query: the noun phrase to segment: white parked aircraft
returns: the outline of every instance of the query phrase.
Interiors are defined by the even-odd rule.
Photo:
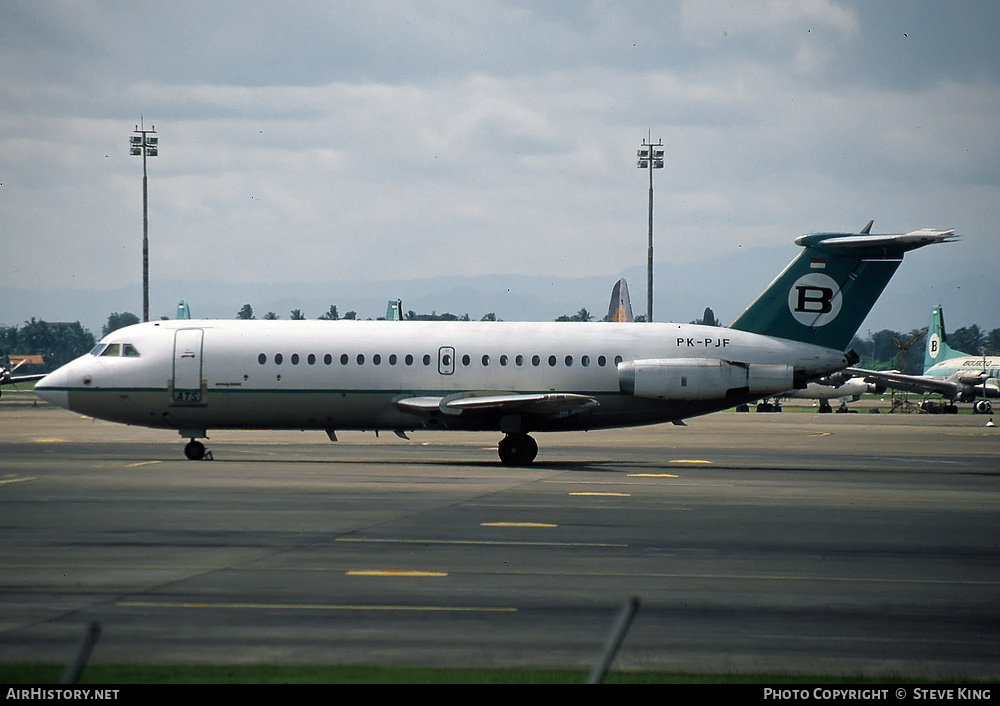
[[[528,432],[593,429],[669,422],[709,413],[793,389],[858,362],[844,350],[908,250],[953,239],[953,231],[924,231],[895,235],[817,233],[795,240],[805,249],[728,328],[673,323],[461,322],[194,320],[160,321],[133,325],[108,334],[93,351],[46,376],[34,389],[40,398],[82,414],[128,424],[174,429],[190,441],[184,450],[189,459],[205,457],[201,441],[211,429],[321,429],[335,441],[335,430],[390,430],[398,434],[423,429],[502,431],[498,454],[506,464],[527,464],[534,460],[538,447]]]
[[[876,391],[876,385],[867,382],[864,377],[839,372],[814,382],[809,382],[804,389],[787,391],[774,396],[773,402],[766,399],[757,404],[757,412],[782,412],[781,400],[789,398],[819,400],[818,413],[830,413],[834,411],[829,401],[837,398],[842,402],[836,412],[850,412],[847,402],[859,400],[863,394]],[[750,411],[747,406],[738,411]]]
[[[932,309],[928,331],[923,375],[909,375],[893,371],[875,371],[851,368],[852,373],[864,376],[867,381],[883,387],[929,395],[940,395],[947,404],[925,403],[924,408],[933,411],[943,411],[947,413],[957,413],[956,401],[973,403],[974,413],[992,414],[993,408],[989,398],[1000,398],[1000,356],[973,355],[953,349],[948,345],[944,327],[942,306],[938,305]]]

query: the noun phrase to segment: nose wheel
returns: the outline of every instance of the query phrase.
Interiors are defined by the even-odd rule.
[[[185,447],[184,453],[189,460],[211,460],[212,458],[211,452],[206,451],[204,444],[192,438]]]
[[[534,439],[526,434],[509,434],[500,441],[498,447],[498,453],[501,460],[505,465],[530,465],[537,455],[538,447]]]

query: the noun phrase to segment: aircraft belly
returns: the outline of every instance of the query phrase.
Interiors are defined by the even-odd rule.
[[[235,392],[211,390],[209,404],[203,408],[179,408],[170,411],[172,426],[210,428],[323,429],[353,429],[398,428],[402,417],[393,405],[391,393],[368,393],[329,391],[303,391],[295,392],[243,391]]]
[[[402,410],[393,402],[398,395],[391,392],[304,391],[300,392],[232,391],[214,389],[207,395],[208,403],[202,406],[173,405],[167,390],[100,390],[72,391],[68,393],[69,408],[79,413],[110,421],[157,428],[254,429],[413,430],[427,429],[493,431],[500,429],[503,412],[465,412],[455,415],[437,413],[428,415]],[[529,431],[564,431],[624,427],[665,422],[715,412],[745,400],[691,402],[645,399],[619,394],[594,394],[600,404],[584,413],[564,415],[524,415],[524,425]]]

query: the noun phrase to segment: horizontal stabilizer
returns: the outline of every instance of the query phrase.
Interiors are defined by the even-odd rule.
[[[951,242],[960,238],[951,230],[942,231],[930,229],[923,229],[904,234],[875,235],[865,234],[850,235],[832,234],[816,234],[800,237],[794,242],[804,247],[810,246],[823,251],[871,257],[901,257],[903,253],[928,245],[943,242]]]

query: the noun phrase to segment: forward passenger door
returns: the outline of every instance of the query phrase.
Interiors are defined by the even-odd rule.
[[[204,333],[202,329],[180,329],[175,332],[171,393],[173,406],[204,406],[207,402],[203,387],[203,337]]]

